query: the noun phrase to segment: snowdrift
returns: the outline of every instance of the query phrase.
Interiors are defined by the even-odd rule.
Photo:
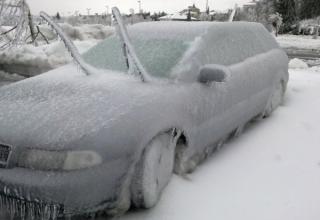
[[[83,41],[92,39],[101,40],[106,38],[114,33],[114,28],[109,26],[105,26],[100,24],[87,25],[89,24],[78,26],[73,26],[69,24],[65,23],[61,23],[63,24],[59,24],[62,29],[64,32],[70,39]],[[57,36],[53,31],[48,25],[41,25],[40,28],[41,32],[46,36],[48,40],[53,40],[57,39]]]
[[[45,44],[44,39],[39,35],[39,39],[41,46],[37,47],[30,45],[21,45],[12,49],[0,52],[0,69],[12,73],[17,73],[24,76],[33,76],[56,68],[72,61],[71,57],[64,46],[62,42],[57,41],[58,37],[48,25],[41,25],[40,28],[41,31],[51,43],[50,45]],[[73,26],[64,23],[60,24],[63,30],[74,42],[80,52],[83,53],[93,46],[97,44],[99,41],[108,37],[114,33],[114,28],[112,27],[101,25],[91,25]]]
[[[37,47],[30,45],[25,45],[5,51],[0,52],[0,69],[7,71],[5,72],[16,73],[28,77],[40,74],[56,68],[65,64],[72,62],[72,59],[62,42],[57,41],[48,45],[44,45]],[[93,46],[97,44],[98,40],[88,40],[86,41],[76,41],[74,42],[81,54],[86,51]]]

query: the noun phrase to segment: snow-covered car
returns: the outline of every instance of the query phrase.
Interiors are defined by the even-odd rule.
[[[130,26],[127,31],[122,23],[118,20],[118,33],[99,44],[90,50],[81,58],[75,55],[76,60],[84,59],[86,63],[71,64],[38,76],[0,88],[0,197],[1,205],[11,207],[17,214],[52,219],[62,215],[66,216],[102,212],[112,215],[120,214],[128,210],[131,205],[140,208],[151,208],[157,203],[173,172],[183,174],[193,171],[200,162],[217,149],[230,137],[239,134],[246,124],[255,119],[268,116],[281,103],[288,81],[288,57],[262,25],[254,23],[174,22],[156,22],[142,23]],[[83,71],[89,72],[88,77]]]

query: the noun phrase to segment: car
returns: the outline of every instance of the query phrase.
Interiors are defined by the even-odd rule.
[[[191,172],[203,161],[231,137],[240,134],[244,127],[251,121],[267,117],[280,105],[284,96],[288,80],[288,57],[273,37],[261,24],[242,22],[225,23],[211,22],[151,22],[135,24],[126,28],[118,10],[114,7],[113,12],[117,22],[117,33],[80,56],[67,38],[59,30],[58,26],[47,18],[50,25],[55,28],[75,59],[76,64],[70,64],[41,75],[8,85],[0,88],[0,187],[1,206],[15,209],[12,215],[19,213],[24,216],[39,216],[43,219],[54,219],[60,216],[70,216],[105,212],[112,216],[122,214],[133,206],[139,208],[153,208],[156,204],[174,172],[181,175]]]

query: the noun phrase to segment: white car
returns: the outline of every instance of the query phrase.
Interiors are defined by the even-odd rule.
[[[288,59],[286,54],[278,45],[275,40],[261,24],[240,22],[230,23],[200,22],[153,22],[136,24],[126,29],[119,17],[118,11],[113,9],[119,25],[117,34],[105,40],[80,57],[66,38],[62,37],[72,52],[78,65],[71,64],[44,74],[0,88],[0,202],[3,207],[15,207],[15,214],[44,219],[55,219],[59,216],[70,216],[103,212],[112,215],[122,214],[131,207],[150,208],[156,205],[173,172],[181,174],[193,171],[195,167],[231,137],[239,133],[249,121],[268,116],[281,103],[288,81]]]

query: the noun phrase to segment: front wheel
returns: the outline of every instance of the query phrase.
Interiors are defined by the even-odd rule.
[[[169,182],[173,173],[174,164],[175,156],[175,145],[172,139],[171,135],[165,133],[160,135],[153,139],[145,149],[141,159],[136,168],[136,171],[133,178],[132,187],[132,201],[135,207],[140,208],[151,208],[155,206],[159,200],[162,192]]]
[[[280,82],[279,82],[276,87],[271,96],[269,101],[267,105],[264,113],[264,117],[269,117],[275,109],[279,106],[280,106],[283,101],[284,95],[285,90],[283,84]]]

